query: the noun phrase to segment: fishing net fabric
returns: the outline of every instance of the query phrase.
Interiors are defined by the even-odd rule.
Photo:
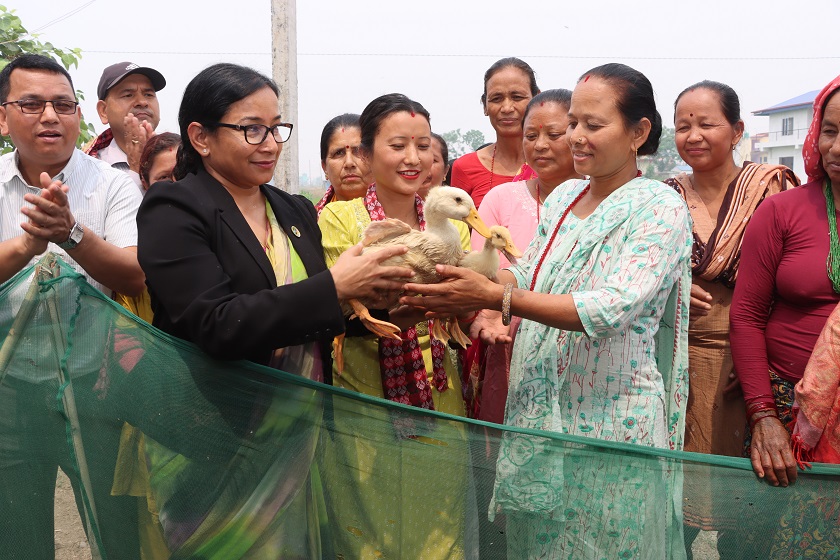
[[[144,323],[95,289],[71,269],[50,255],[0,286],[0,554],[4,558],[51,558],[53,554],[53,499],[57,467],[69,475],[94,558],[122,559],[181,558],[223,559],[328,558],[685,558],[682,512],[711,501],[721,558],[839,558],[840,467],[816,464],[788,488],[774,488],[756,479],[746,459],[710,456],[510,428],[409,407],[331,387],[250,363],[217,361]],[[496,472],[498,454],[505,454],[513,472]]]

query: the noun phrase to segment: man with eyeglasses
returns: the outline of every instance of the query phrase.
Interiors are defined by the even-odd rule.
[[[120,62],[107,67],[102,73],[97,90],[98,97],[97,110],[101,122],[110,126],[97,137],[87,153],[104,161],[119,169],[128,173],[139,189],[143,192],[139,171],[140,160],[146,141],[153,136],[160,119],[160,110],[156,92],[164,88],[167,82],[162,74],[156,70],[129,62]]]
[[[16,150],[0,157],[0,282],[4,282],[39,258],[47,250],[54,252],[107,295],[115,290],[132,296],[142,292],[145,278],[136,258],[137,234],[135,216],[142,197],[127,175],[77,150],[75,144],[80,133],[80,113],[69,73],[52,59],[37,55],[24,55],[9,62],[0,73],[0,133],[11,138]],[[17,352],[0,376],[0,509],[5,523],[0,533],[0,554],[3,558],[54,559],[53,504],[58,466],[69,476],[78,494],[81,482],[67,440],[67,423],[61,411],[56,367],[48,339],[28,342],[27,352]],[[70,358],[67,362],[78,412],[92,493],[86,500],[94,506],[103,550],[108,558],[139,559],[138,534],[130,529],[136,526],[137,498],[110,495],[121,425],[102,414],[96,386],[102,366],[102,353],[87,352]],[[96,320],[95,308],[81,306],[77,323]],[[9,326],[16,311],[9,305],[0,310],[0,324]]]

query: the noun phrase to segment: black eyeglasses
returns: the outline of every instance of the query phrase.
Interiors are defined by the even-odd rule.
[[[23,100],[10,101],[2,103],[2,106],[13,104],[18,105],[22,113],[29,114],[40,114],[45,111],[47,102],[52,104],[55,113],[67,115],[74,114],[79,104],[78,102],[69,100],[50,100],[28,99],[21,99]]]
[[[243,131],[246,142],[252,145],[260,145],[265,141],[270,131],[274,139],[278,143],[285,143],[290,137],[293,127],[292,123],[279,123],[270,127],[262,124],[241,125],[237,125],[225,123],[216,123],[217,126],[229,128],[236,130]]]

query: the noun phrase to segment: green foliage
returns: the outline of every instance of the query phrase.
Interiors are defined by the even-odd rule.
[[[469,130],[462,134],[461,129],[458,129],[441,134],[447,144],[450,160],[453,160],[465,154],[476,150],[486,142],[483,133],[475,129]]]
[[[663,127],[659,148],[656,154],[649,156],[639,157],[639,167],[642,169],[645,176],[653,179],[662,180],[675,176],[677,174],[673,171],[675,166],[684,164],[676,148],[673,128]]]
[[[6,6],[0,5],[0,56],[0,71],[13,59],[24,54],[37,54],[50,57],[59,62],[68,70],[72,66],[77,68],[81,56],[81,49],[66,49],[57,48],[49,42],[42,42],[38,40],[38,35],[29,33],[23,25],[19,17],[15,15],[15,10],[8,10]],[[95,135],[94,126],[81,118],[81,132],[76,144],[80,147],[90,141]],[[0,137],[0,153],[8,153],[15,148],[8,137]],[[77,90],[76,94],[79,101],[84,99],[83,93]]]

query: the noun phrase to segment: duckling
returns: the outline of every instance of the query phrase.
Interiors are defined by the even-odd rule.
[[[499,252],[503,253],[511,264],[515,264],[522,255],[521,251],[516,247],[509,231],[506,227],[499,225],[489,227],[490,235],[486,240],[482,250],[473,251],[463,256],[458,266],[470,269],[490,279],[495,278],[500,265]]]
[[[482,249],[471,252],[463,256],[458,266],[470,269],[488,278],[492,279],[496,277],[500,265],[499,252],[502,252],[511,263],[515,264],[522,253],[515,245],[508,229],[500,224],[489,227],[490,235],[486,240]],[[469,339],[460,329],[454,319],[448,319],[442,327],[435,330],[433,334],[438,338],[447,342],[449,338],[447,332],[455,342],[463,347],[470,343]]]
[[[459,231],[450,220],[461,220],[472,226],[481,236],[488,237],[491,233],[479,216],[471,197],[463,190],[455,187],[441,186],[431,189],[424,203],[425,231],[421,232],[415,230],[400,220],[390,219],[373,222],[365,229],[362,240],[363,252],[376,251],[388,246],[403,245],[408,247],[408,252],[385,260],[382,264],[386,266],[403,266],[411,269],[415,274],[409,281],[415,283],[435,283],[441,280],[435,269],[436,264],[457,265],[464,256]],[[349,300],[350,316],[359,318],[368,330],[380,337],[389,337],[400,341],[401,328],[391,323],[378,320],[370,316],[366,305],[358,300]],[[343,337],[337,337],[334,343],[337,369],[340,373],[343,368]]]

